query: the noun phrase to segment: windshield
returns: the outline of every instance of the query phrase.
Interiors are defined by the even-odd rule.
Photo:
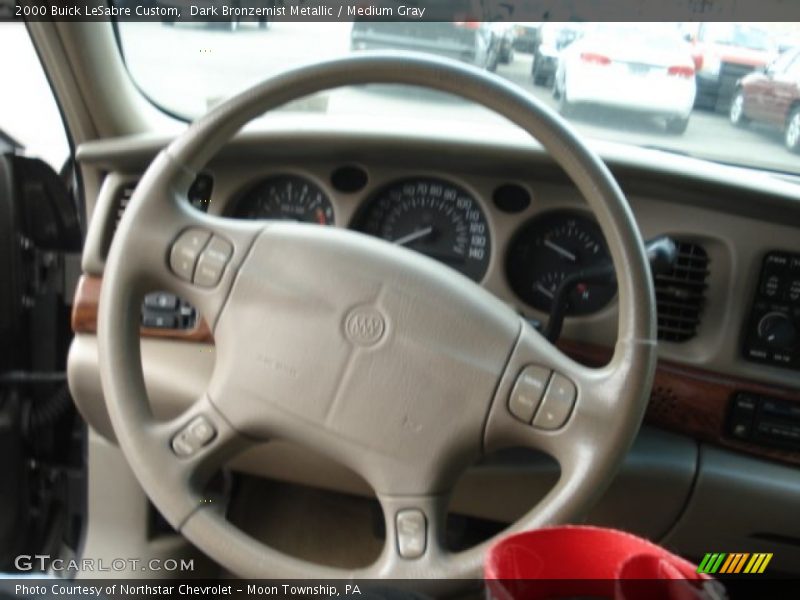
[[[491,24],[472,21],[452,22],[292,22],[225,19],[214,22],[118,22],[119,44],[130,72],[141,91],[160,107],[186,120],[199,116],[220,101],[293,65],[373,50],[416,51],[447,57],[499,75],[558,111],[586,137],[665,150],[721,162],[792,173],[800,171],[797,153],[800,137],[788,131],[800,99],[797,85],[770,92],[777,80],[762,81],[766,67],[779,57],[775,41],[796,37],[800,30],[797,23],[753,24],[743,23],[539,23]],[[335,90],[293,104],[265,117],[262,123],[301,113],[323,118],[357,116],[360,120],[407,121],[426,129],[431,121],[466,122],[501,132],[506,123],[488,111],[465,102],[420,89],[382,86]],[[710,38],[726,46],[730,51],[711,50]],[[796,128],[800,133],[800,113],[797,109]],[[754,56],[753,49],[766,50]]]

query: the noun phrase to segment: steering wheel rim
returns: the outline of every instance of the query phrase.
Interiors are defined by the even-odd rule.
[[[498,77],[452,61],[411,54],[370,53],[294,68],[234,97],[195,122],[156,157],[140,181],[118,228],[107,259],[98,322],[101,378],[111,420],[121,448],[145,491],[169,522],[201,550],[241,577],[408,578],[454,579],[480,576],[482,557],[492,540],[460,553],[446,553],[441,536],[453,469],[472,462],[480,453],[511,445],[528,445],[555,456],[563,472],[554,489],[509,530],[518,531],[575,519],[606,486],[638,431],[650,391],[656,360],[654,291],[644,247],[630,207],[608,169],[559,116],[532,97]],[[577,185],[604,232],[618,277],[618,337],[610,364],[598,369],[585,368],[565,356],[486,290],[430,260],[352,232],[287,223],[238,222],[200,213],[189,206],[185,195],[196,174],[234,134],[255,117],[295,99],[332,88],[371,83],[416,85],[454,94],[497,112],[536,138]],[[401,458],[394,460],[374,436],[349,430],[351,420],[366,428],[360,416],[331,424],[330,411],[316,419],[275,398],[264,399],[242,383],[244,373],[281,391],[297,389],[303,372],[302,352],[289,349],[299,368],[251,345],[248,332],[278,331],[291,347],[282,328],[294,314],[281,293],[302,304],[298,290],[316,283],[281,269],[281,260],[289,260],[312,271],[320,254],[342,280],[325,283],[341,290],[341,302],[333,298],[324,318],[337,321],[323,344],[369,362],[381,353],[396,352],[407,365],[409,380],[423,372],[407,348],[412,337],[403,311],[417,311],[422,322],[449,319],[426,303],[425,294],[454,303],[465,316],[462,333],[440,328],[436,341],[415,329],[427,344],[415,347],[418,353],[440,352],[433,357],[467,378],[470,388],[456,388],[450,377],[426,382],[442,397],[491,391],[485,406],[463,407],[465,423],[444,428],[446,440],[425,438],[432,426],[444,426],[440,417],[406,397],[404,424],[381,432],[399,444]],[[348,570],[311,564],[265,546],[233,527],[198,494],[211,473],[241,448],[288,432],[361,472],[378,492],[387,523],[385,548],[374,565]],[[149,407],[141,366],[138,335],[138,310],[144,294],[152,289],[170,289],[192,302],[208,321],[217,341],[218,357],[209,390],[183,414],[167,422],[156,422]],[[556,431],[541,431],[512,417],[507,400],[522,370],[531,363],[565,376],[576,388],[575,402],[565,425]],[[192,243],[204,248],[221,239],[223,259],[216,283],[206,288],[176,276],[175,247],[189,231]],[[423,552],[418,558],[402,557],[396,528],[398,513],[411,508],[423,515]],[[200,416],[213,431],[213,439],[189,456],[176,456],[175,441]],[[420,446],[445,454],[451,465],[433,470],[406,446],[412,434],[424,440]],[[380,326],[379,341],[369,341],[346,325],[354,314],[361,324]],[[380,291],[355,289],[362,284],[341,264],[348,259],[358,264],[360,274]],[[265,290],[276,319],[262,315],[252,299]],[[384,296],[395,298],[404,290],[420,291],[398,309]],[[323,291],[312,289],[317,307],[329,301]],[[254,425],[247,420],[253,411],[271,413]],[[259,275],[270,271],[281,282],[268,284]],[[415,411],[433,420],[418,423],[407,416]],[[247,400],[227,400],[231,386]],[[393,281],[380,283],[378,274],[389,270]],[[320,397],[313,383],[305,382],[312,398]],[[236,347],[249,366],[236,365]],[[401,381],[395,371],[385,371],[390,381]],[[478,373],[466,373],[465,363]]]

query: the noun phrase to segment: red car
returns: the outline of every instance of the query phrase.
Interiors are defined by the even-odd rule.
[[[738,126],[744,126],[750,121],[757,121],[773,125],[783,129],[785,146],[791,150],[800,153],[800,48],[786,52],[777,60],[766,68],[749,74],[740,80],[734,93],[729,112],[730,122]]]
[[[777,46],[767,31],[752,24],[738,23],[712,22],[700,24],[695,32],[688,36],[694,48],[697,86],[696,107],[716,110],[727,110],[737,81],[754,70],[764,67],[777,57]]]

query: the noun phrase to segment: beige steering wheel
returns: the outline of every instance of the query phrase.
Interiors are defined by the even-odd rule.
[[[103,388],[118,441],[146,493],[171,524],[210,557],[240,576],[255,578],[478,578],[488,543],[454,554],[444,548],[443,533],[448,494],[459,474],[484,453],[507,446],[525,446],[544,451],[559,461],[562,476],[552,490],[509,530],[519,531],[577,519],[610,481],[639,428],[652,383],[656,355],[654,293],[644,247],[629,206],[609,171],[563,120],[531,96],[495,76],[455,62],[416,55],[367,54],[310,65],[285,72],[229,100],[195,122],[153,161],[137,188],[115,235],[105,269],[98,331]],[[371,83],[416,85],[449,92],[494,110],[537,138],[579,187],[607,239],[618,278],[619,326],[613,359],[598,370],[579,365],[550,344],[504,303],[460,274],[424,256],[351,231],[295,223],[236,221],[203,214],[191,208],[185,196],[197,172],[246,122],[289,101],[330,88]],[[215,506],[199,501],[204,484],[236,451],[277,438],[296,442],[332,457],[362,475],[375,491],[386,518],[386,544],[374,564],[355,571],[325,567],[285,555],[253,539],[229,523]],[[169,288],[195,305],[214,331],[217,359],[208,389],[183,415],[165,422],[154,419],[149,406],[141,369],[138,312],[144,293]]]

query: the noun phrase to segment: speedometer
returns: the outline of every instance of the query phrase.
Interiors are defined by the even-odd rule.
[[[419,252],[456,269],[474,281],[479,281],[484,277],[489,263],[490,243],[489,227],[479,203],[472,195],[459,186],[440,179],[426,178],[397,181],[384,188],[371,198],[356,217],[354,228],[358,230]]]
[[[332,225],[334,221],[333,207],[325,192],[313,182],[301,176],[287,174],[274,176],[260,182],[246,193],[235,205],[232,216],[247,219],[272,219],[314,223],[325,225]]]

